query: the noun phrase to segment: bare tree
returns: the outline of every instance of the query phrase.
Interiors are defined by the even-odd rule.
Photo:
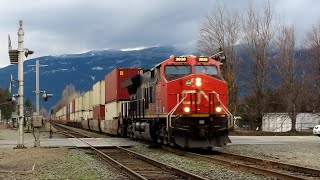
[[[39,114],[40,112],[40,116],[41,115],[44,117],[48,117],[48,112],[47,111],[43,106],[40,110]]]
[[[55,106],[55,112],[56,112],[62,108],[64,106],[65,106],[71,101],[76,98],[80,96],[80,93],[76,91],[74,85],[72,84],[68,85],[67,85],[64,90],[63,90],[61,99]]]
[[[252,65],[251,70],[250,77],[248,77],[248,87],[252,91],[254,98],[253,107],[252,111],[255,115],[256,124],[261,130],[262,122],[262,118],[265,107],[265,95],[267,79],[269,75],[270,70],[269,63],[269,45],[277,30],[276,21],[273,14],[270,2],[266,1],[267,2],[261,14],[259,8],[254,8],[251,6],[248,11],[243,26],[244,35],[243,38],[246,50],[250,56],[251,64]]]
[[[235,10],[231,10],[222,4],[217,1],[216,5],[210,14],[206,17],[206,21],[202,25],[200,30],[200,34],[197,42],[198,50],[203,54],[208,55],[212,55],[216,53],[218,48],[222,48],[226,56],[226,61],[223,65],[223,76],[227,83],[228,83],[229,107],[232,113],[236,113],[237,94],[238,90],[238,85],[236,79],[236,72],[239,61],[236,55],[235,48],[236,43],[240,40],[241,25],[240,27],[241,19],[241,15]]]
[[[310,99],[309,99],[311,104],[312,103],[314,107],[314,110],[320,110],[320,22],[317,26],[313,26],[310,32],[307,33],[303,45],[306,50],[308,55],[310,56],[312,61],[311,62],[309,67],[311,67],[310,70],[310,78],[313,82],[313,86],[311,86],[311,88],[314,92]]]
[[[278,35],[275,40],[275,44],[276,54],[275,62],[277,73],[281,78],[282,81],[280,89],[281,89],[281,94],[279,97],[286,109],[291,120],[292,128],[291,126],[291,131],[296,132],[296,124],[297,112],[299,112],[301,108],[301,104],[303,97],[304,91],[306,86],[305,84],[306,82],[304,76],[300,76],[298,70],[301,70],[302,66],[299,63],[295,57],[295,31],[293,26],[289,27],[283,27]]]

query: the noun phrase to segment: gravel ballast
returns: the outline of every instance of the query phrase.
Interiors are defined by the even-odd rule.
[[[146,145],[140,145],[130,148],[134,151],[142,154],[164,163],[166,163],[172,166],[198,175],[210,179],[236,179],[241,180],[241,179],[245,180],[249,179],[252,180],[269,179],[262,176],[253,174],[251,173],[247,173],[239,171],[214,163],[210,161],[205,161],[201,159],[198,159],[190,157],[180,156],[176,154],[168,152],[168,151],[160,149],[151,149]]]
[[[227,148],[220,149],[220,151],[234,153],[252,157],[261,158],[265,159],[279,162],[288,163],[295,165],[312,168],[316,169],[320,169],[319,153],[320,149],[320,143],[316,144],[310,143],[300,143],[298,144],[275,144],[271,145],[266,144],[260,145],[232,145],[225,147]]]
[[[0,179],[120,179],[128,179],[128,178],[95,155],[86,150],[62,148],[34,148],[20,149],[4,148],[1,145],[0,152]],[[315,140],[312,144],[308,142],[284,144],[267,144],[259,145],[255,144],[249,145],[240,145],[231,144],[224,148],[216,149],[220,151],[230,152],[238,154],[292,164],[316,169],[320,169],[320,164],[318,154],[320,148],[320,144]],[[263,176],[237,170],[236,168],[216,164],[210,161],[190,157],[180,156],[161,149],[153,149],[146,145],[138,145],[129,149],[143,154],[154,159],[196,174],[209,179],[272,179]],[[17,133],[4,126],[0,127],[0,140],[17,139]],[[25,139],[28,140],[33,138],[30,133],[25,133]],[[46,138],[49,133],[43,133]]]

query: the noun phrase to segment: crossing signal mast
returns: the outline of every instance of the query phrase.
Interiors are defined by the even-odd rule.
[[[35,140],[34,145],[36,147],[40,147],[40,128],[43,126],[42,121],[43,117],[40,114],[39,103],[40,105],[39,98],[40,93],[42,93],[42,97],[44,101],[47,101],[49,97],[51,97],[54,95],[52,94],[47,93],[47,91],[40,91],[39,89],[40,83],[39,79],[40,67],[45,67],[48,65],[40,65],[39,60],[37,60],[35,65],[28,65],[31,66],[35,66],[36,68],[36,90],[34,91],[36,94],[36,115],[33,116],[33,124]]]
[[[8,35],[8,52],[11,64],[18,64],[18,99],[19,113],[19,117],[18,124],[19,122],[18,135],[18,143],[16,148],[25,148],[24,143],[24,134],[23,125],[24,117],[23,96],[24,92],[23,85],[24,80],[23,73],[23,56],[28,57],[28,55],[30,55],[34,53],[35,52],[24,47],[24,31],[22,27],[24,21],[20,20],[19,23],[20,27],[19,27],[17,35],[18,35],[18,49],[14,49],[12,48],[10,35]]]

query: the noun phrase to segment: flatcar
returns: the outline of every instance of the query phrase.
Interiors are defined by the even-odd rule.
[[[143,139],[163,144],[167,144],[179,146],[185,148],[205,148],[222,147],[231,141],[228,136],[230,127],[232,127],[231,114],[228,110],[227,101],[227,84],[221,75],[220,64],[220,55],[214,58],[199,56],[187,55],[185,56],[171,56],[148,71],[141,68],[117,68],[105,76],[105,79],[96,83],[91,90],[85,93],[80,97],[64,108],[56,113],[55,119],[70,124],[83,127],[83,128],[115,135],[119,136]],[[78,107],[68,114],[68,108],[72,110],[72,106]],[[73,105],[75,102],[82,105]]]

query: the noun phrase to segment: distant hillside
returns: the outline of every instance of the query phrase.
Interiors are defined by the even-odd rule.
[[[34,65],[36,60],[39,59],[41,64],[45,64],[49,67],[40,67],[40,90],[46,90],[54,94],[53,98],[46,102],[42,101],[40,103],[40,107],[43,106],[48,110],[57,103],[57,101],[61,98],[61,94],[63,90],[67,85],[72,84],[74,85],[77,91],[84,92],[90,89],[96,81],[104,79],[104,76],[116,67],[135,67],[150,68],[154,65],[166,59],[171,55],[177,55],[190,54],[190,52],[184,52],[183,50],[179,50],[173,46],[167,46],[163,47],[154,47],[141,50],[133,51],[107,50],[91,51],[86,53],[55,56],[46,56],[35,59],[26,60],[24,63],[24,85],[25,98],[30,97],[34,105],[35,103],[35,94],[31,91],[35,91],[35,67],[31,67],[28,65]],[[5,88],[9,87],[9,78],[10,74],[13,74],[14,79],[17,79],[17,65],[11,65],[4,68],[0,69],[0,87]],[[14,93],[17,93],[17,88],[12,89]]]

